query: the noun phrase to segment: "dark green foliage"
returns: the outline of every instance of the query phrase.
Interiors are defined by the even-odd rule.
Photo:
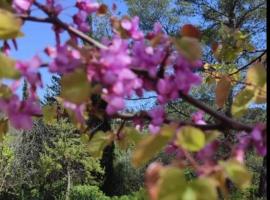
[[[70,200],[109,200],[110,198],[106,196],[105,195],[97,186],[85,185],[79,185],[72,188],[70,194]]]
[[[113,187],[113,195],[117,195],[118,196],[123,195],[127,195],[138,190],[139,190],[139,188],[143,187],[144,175],[144,169],[136,169],[132,166],[131,161],[131,150],[124,151],[117,149],[115,150],[116,157],[115,155],[114,166],[114,174],[112,178],[113,181],[111,186]]]
[[[46,93],[44,96],[43,104],[50,104],[56,101],[56,98],[54,98],[60,94],[61,87],[60,83],[61,77],[57,75],[53,75],[51,79],[52,83],[51,85],[47,86]]]
[[[51,126],[45,126],[41,120],[35,122],[34,128],[30,131],[22,133],[17,133],[10,142],[10,148],[6,147],[3,152],[1,149],[1,155],[4,155],[7,162],[4,168],[0,172],[0,177],[8,175],[8,182],[3,182],[6,187],[0,190],[0,194],[5,196],[9,193],[14,194],[20,199],[34,200],[43,199],[41,200],[51,199],[49,200],[58,199],[66,195],[68,190],[68,185],[70,186],[80,184],[101,185],[103,180],[103,171],[98,160],[90,156],[87,150],[73,126],[64,120],[58,121],[58,123]],[[8,173],[5,171],[8,167]],[[5,179],[1,179],[0,181],[5,181]]]

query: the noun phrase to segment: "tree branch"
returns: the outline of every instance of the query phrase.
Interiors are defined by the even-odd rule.
[[[198,108],[202,110],[211,115],[217,119],[222,123],[224,129],[225,128],[230,128],[236,130],[244,130],[249,132],[252,131],[253,127],[236,121],[224,115],[219,113],[207,106],[201,102],[188,95],[181,93],[180,94],[181,98],[186,101]]]
[[[267,53],[267,50],[264,50],[264,52],[254,59],[252,60],[247,64],[240,68],[236,71],[228,75],[231,76],[238,73],[243,70],[245,69],[258,60],[262,58],[263,55]]]

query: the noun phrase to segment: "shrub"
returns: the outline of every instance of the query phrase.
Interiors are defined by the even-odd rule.
[[[70,200],[110,200],[110,198],[106,196],[105,195],[97,186],[85,185],[77,185],[72,188],[70,192]]]

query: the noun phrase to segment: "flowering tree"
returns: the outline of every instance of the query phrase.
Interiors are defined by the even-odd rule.
[[[0,110],[6,114],[11,125],[18,129],[31,129],[33,124],[33,117],[42,117],[48,123],[55,121],[59,115],[59,106],[53,105],[47,105],[41,108],[36,91],[42,84],[39,68],[46,67],[52,73],[61,75],[61,88],[60,95],[56,97],[58,105],[65,111],[81,133],[83,140],[88,144],[89,150],[93,156],[101,157],[105,147],[113,142],[125,149],[130,144],[136,145],[131,161],[136,168],[144,165],[163,149],[170,154],[175,154],[175,160],[166,166],[157,162],[153,162],[148,166],[145,176],[145,183],[150,199],[218,199],[218,188],[226,199],[227,195],[226,179],[230,179],[238,188],[245,188],[250,184],[251,176],[244,164],[245,151],[249,148],[255,148],[258,154],[262,156],[266,156],[266,129],[265,124],[259,122],[251,125],[240,123],[237,118],[246,113],[249,103],[266,103],[266,76],[264,63],[256,61],[265,56],[266,52],[243,67],[220,71],[201,61],[201,33],[197,28],[189,24],[184,25],[177,36],[172,37],[167,35],[160,24],[156,23],[152,31],[145,34],[139,29],[139,18],[121,17],[111,16],[112,37],[97,41],[85,33],[91,30],[87,19],[89,15],[104,15],[108,10],[107,5],[85,0],[78,0],[74,6],[78,11],[73,17],[73,23],[68,24],[59,17],[64,10],[60,4],[53,0],[46,0],[45,4],[34,0],[16,0],[12,1],[0,1],[0,38],[3,42],[3,47],[0,56],[0,79],[12,79],[12,84],[7,85],[2,82],[0,86]],[[16,38],[24,36],[21,29],[25,21],[51,24],[56,42],[56,47],[44,47],[44,53],[52,59],[49,63],[44,63],[38,54],[27,61],[14,60],[8,55],[12,44],[17,49]],[[222,114],[189,95],[190,88],[199,86],[203,80],[201,73],[207,73],[207,81],[216,81],[216,102],[217,108],[222,108],[226,102],[231,88],[235,83],[239,83],[239,73],[248,67],[243,89],[234,98],[231,111],[234,118]],[[246,35],[239,31],[232,31],[227,27],[223,27],[224,35],[219,42],[214,44],[212,48],[214,56],[222,63],[230,61],[242,52],[250,48]],[[125,107],[125,99],[135,95],[141,97],[147,91],[156,92],[159,105],[147,112],[140,112],[133,115],[122,114]],[[163,107],[168,103],[179,98],[201,110],[190,117],[190,121],[172,120],[167,117]],[[88,121],[94,117],[98,118],[102,121],[118,118],[123,121],[116,132],[109,128],[103,131],[92,130]],[[21,100],[15,92],[21,79],[25,79],[29,85],[27,99]],[[220,142],[219,138],[226,134],[226,130],[233,130],[237,133],[237,143]],[[222,158],[217,157],[216,153],[219,148],[226,145],[231,149],[230,157]],[[186,167],[192,169],[196,175],[196,179],[189,181],[185,179],[183,171]],[[43,12],[47,16],[43,18],[30,14],[33,7]],[[216,119],[216,124],[205,123],[204,112]],[[7,131],[7,120],[3,119],[0,124],[1,134]],[[145,135],[140,132],[147,120],[149,133]],[[63,42],[60,35],[64,32],[68,32],[69,40]],[[125,121],[132,121],[137,128],[125,127]],[[112,11],[116,9],[114,5]]]

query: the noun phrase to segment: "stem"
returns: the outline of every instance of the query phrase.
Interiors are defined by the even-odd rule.
[[[248,125],[243,124],[234,120],[233,119],[226,116],[217,112],[211,108],[207,106],[201,102],[188,95],[181,93],[180,92],[180,97],[181,95],[182,99],[188,102],[198,108],[202,110],[211,115],[217,119],[220,120],[223,125],[227,125],[222,127],[225,128],[231,128],[237,130],[244,130],[249,132],[252,131],[253,127]]]
[[[264,51],[264,52],[254,59],[244,66],[240,68],[236,71],[228,75],[231,76],[238,73],[248,67],[252,64],[258,60],[262,58],[263,55],[267,53],[267,50]]]

